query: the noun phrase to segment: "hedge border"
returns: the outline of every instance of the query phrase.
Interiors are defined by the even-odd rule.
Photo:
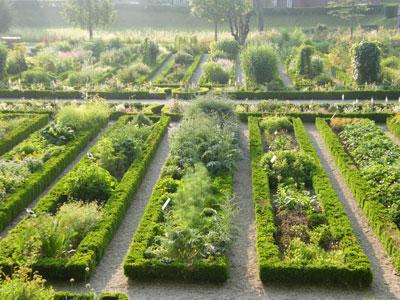
[[[66,292],[60,291],[62,292],[56,292],[55,295],[54,300],[95,300],[93,299],[102,300],[128,300],[128,296],[126,294],[120,293],[105,293],[97,294],[95,299],[95,294],[91,293],[80,293]]]
[[[349,285],[359,287],[368,287],[372,281],[372,274],[368,259],[363,252],[341,203],[337,196],[312,144],[301,120],[297,118],[292,119],[294,127],[296,139],[301,150],[311,156],[318,165],[318,169],[312,180],[314,189],[323,205],[330,227],[342,236],[341,241],[348,262],[342,266],[320,265],[312,265],[302,266],[282,261],[280,257],[280,252],[275,240],[277,230],[274,219],[274,213],[270,196],[270,190],[268,176],[262,168],[260,162],[264,153],[260,129],[257,118],[251,116],[249,120],[250,140],[250,151],[252,167],[253,197],[256,214],[256,243],[259,265],[260,276],[263,283],[272,282],[287,283],[320,284]]]
[[[377,200],[374,200],[369,191],[373,190],[365,179],[364,179],[351,158],[347,153],[336,135],[327,123],[327,119],[317,118],[316,123],[317,128],[331,153],[337,166],[358,203],[367,218],[369,224],[378,237],[391,260],[396,271],[400,273],[400,231],[394,223],[387,216],[387,208]]]
[[[196,55],[193,62],[187,70],[185,75],[181,82],[185,85],[188,85],[192,79],[196,70],[200,67],[202,60],[202,59],[205,54],[203,53]]]
[[[222,283],[226,281],[228,277],[228,259],[227,255],[218,257],[214,257],[212,262],[207,262],[200,260],[196,260],[190,265],[180,262],[175,262],[168,264],[155,260],[145,258],[145,252],[150,241],[156,232],[159,220],[162,218],[161,207],[167,199],[169,194],[164,183],[168,180],[172,179],[172,175],[166,175],[165,170],[172,164],[169,157],[165,165],[158,181],[153,191],[142,218],[135,233],[131,244],[123,264],[124,273],[128,278],[140,281],[152,281],[160,279],[167,280],[181,280],[187,282],[199,282]],[[220,181],[221,190],[227,191],[232,194],[233,192],[233,178],[231,173],[225,173],[219,176],[215,179]]]
[[[40,170],[32,174],[27,182],[20,188],[15,191],[4,201],[0,205],[0,231],[4,229],[10,222],[22,212],[24,208],[39,196],[62,172],[86,146],[96,135],[101,128],[105,126],[108,120],[105,121],[98,124],[94,124],[88,131],[80,133],[68,146],[68,148],[61,154],[59,156],[50,158],[43,166]]]
[[[49,122],[50,118],[49,114],[24,114],[14,113],[16,114],[8,113],[0,113],[0,117],[15,116],[20,116],[29,117],[33,118],[29,120],[21,126],[13,129],[4,136],[0,141],[0,155],[2,155],[13,148],[16,145],[28,137],[32,133],[38,130],[44,126]]]
[[[146,140],[145,145],[140,156],[131,165],[104,206],[103,216],[97,228],[86,235],[77,248],[75,253],[68,259],[57,259],[53,258],[41,259],[31,267],[34,271],[38,271],[43,277],[53,281],[68,280],[73,277],[76,281],[83,281],[88,279],[103,255],[108,245],[111,241],[123,218],[127,209],[131,203],[134,195],[138,189],[146,171],[169,125],[170,117],[155,117],[159,120]],[[66,178],[83,163],[88,158],[83,158],[68,174],[53,187],[51,191],[38,202],[34,209],[35,213],[45,212],[49,212],[55,209],[62,197]],[[0,265],[6,273],[11,271],[12,265],[9,264],[0,257]],[[85,271],[88,266],[90,271]],[[18,231],[18,225],[14,230]]]

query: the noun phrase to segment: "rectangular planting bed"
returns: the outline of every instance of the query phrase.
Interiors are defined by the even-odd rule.
[[[318,118],[316,122],[317,127],[345,180],[365,214],[371,227],[379,238],[394,266],[396,271],[400,272],[400,186],[399,182],[400,178],[399,166],[400,160],[400,149],[379,126],[369,119],[345,118],[326,119]],[[398,123],[388,119],[388,127],[396,134],[400,132]]]
[[[33,133],[26,139],[11,150],[0,157],[0,161],[2,168],[0,182],[0,230],[2,230],[29,204],[44,191],[73,160],[108,122],[109,114],[104,115],[94,115],[90,122],[90,127],[76,127],[64,125],[57,116],[49,125]],[[39,123],[47,122],[49,117],[47,115],[38,115]]]
[[[256,245],[261,278],[263,282],[348,285],[360,287],[368,286],[373,279],[368,258],[363,252],[342,206],[337,196],[300,119],[285,117],[271,117],[261,118],[249,117],[249,123],[254,205],[256,211],[257,241]]]
[[[0,243],[0,265],[5,272],[9,273],[14,266],[26,263],[48,280],[69,280],[82,281],[88,278],[101,258],[123,218],[126,210],[132,200],[163,135],[166,131],[170,119],[166,117],[147,117],[140,113],[139,115],[122,115],[112,127],[108,129],[98,142],[93,146],[84,158],[52,188],[50,192],[40,200],[33,210],[33,214],[23,219]]]

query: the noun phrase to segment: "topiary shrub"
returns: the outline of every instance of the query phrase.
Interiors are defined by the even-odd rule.
[[[359,84],[366,84],[376,83],[380,82],[381,78],[381,51],[376,42],[371,42],[363,41],[355,45],[352,49],[352,55],[353,77],[355,81]]]
[[[141,46],[141,50],[143,58],[143,63],[150,66],[155,64],[157,60],[157,58],[159,51],[159,45],[154,42],[146,38]]]
[[[314,52],[314,48],[313,47],[308,45],[303,45],[300,49],[298,56],[298,73],[303,76],[307,78],[312,78],[313,76],[312,55],[313,57]]]
[[[253,85],[264,84],[270,82],[275,79],[278,75],[278,62],[277,57],[274,50],[270,47],[266,46],[248,46],[244,51],[241,56],[243,69],[248,83]]]

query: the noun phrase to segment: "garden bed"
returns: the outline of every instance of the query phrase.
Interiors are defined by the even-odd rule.
[[[278,138],[273,145],[279,149],[286,147],[293,150],[282,150],[265,155],[259,119],[251,117],[249,122],[253,185],[253,196],[256,213],[257,237],[257,248],[261,280],[265,282],[276,282],[318,284],[337,284],[364,287],[369,285],[373,279],[368,259],[359,245],[349,221],[339,200],[322,166],[300,119],[292,119],[294,137],[298,147],[296,151],[286,142],[282,144],[280,135],[278,127]],[[297,191],[294,187],[289,175],[280,172],[278,164],[291,161],[291,156],[303,157],[292,170],[300,173],[293,177],[297,187]],[[311,165],[313,165],[313,172],[308,172]],[[289,176],[289,181],[285,182],[285,176]],[[285,241],[288,245],[281,247]],[[305,182],[299,182],[301,177]],[[289,218],[283,218],[286,214]]]
[[[154,117],[155,125],[150,125],[147,118],[139,114],[122,116],[103,136],[82,160],[64,177],[59,181],[47,195],[40,200],[33,210],[35,217],[27,217],[1,241],[0,262],[4,271],[11,272],[12,266],[20,264],[21,260],[30,264],[32,268],[49,280],[68,280],[72,278],[77,281],[82,281],[88,278],[99,261],[123,218],[124,214],[132,199],[169,123],[169,117]],[[49,236],[51,247],[43,240],[35,238],[39,245],[37,250],[32,243],[32,239],[27,238],[26,234],[35,218],[44,219],[43,224],[48,220],[62,224],[61,219],[74,211],[81,211],[83,215],[74,217],[68,227],[70,231],[50,231],[44,225],[38,225],[39,231]],[[21,244],[27,253],[21,252]],[[84,227],[82,222],[90,222]],[[75,226],[83,226],[79,231]]]
[[[396,271],[400,271],[400,231],[393,218],[395,218],[395,204],[398,198],[398,192],[396,192],[397,183],[393,181],[396,176],[396,172],[390,171],[391,165],[396,163],[396,159],[398,152],[398,148],[382,130],[382,129],[370,122],[359,128],[360,124],[349,125],[345,127],[344,135],[337,135],[330,126],[328,120],[319,118],[316,122],[317,127],[332,155],[345,180],[365,214],[371,227],[379,238],[388,255],[389,255]],[[389,121],[389,128],[397,130],[397,126]],[[355,154],[362,149],[364,149],[364,153]],[[377,166],[373,167],[376,161],[380,161]],[[359,130],[365,130],[360,134]],[[389,212],[389,206],[393,207]]]
[[[108,111],[101,114],[92,111],[92,116],[90,119],[90,127],[83,127],[84,125],[80,124],[75,128],[73,124],[74,120],[72,115],[74,112],[74,108],[70,108],[68,113],[63,113],[65,122],[58,117],[49,125],[39,131],[35,132],[22,142],[1,157],[3,168],[2,196],[0,204],[0,229],[4,229],[22,210],[46,189],[53,181],[74,159],[97,133],[101,127],[105,126],[109,116]]]
[[[4,113],[0,113],[0,155],[1,155],[8,151],[31,134],[45,125],[49,122],[49,114],[20,114]]]

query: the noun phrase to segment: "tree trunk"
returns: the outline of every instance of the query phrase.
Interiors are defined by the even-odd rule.
[[[91,25],[88,30],[89,32],[89,37],[91,41],[93,38],[93,29]]]

